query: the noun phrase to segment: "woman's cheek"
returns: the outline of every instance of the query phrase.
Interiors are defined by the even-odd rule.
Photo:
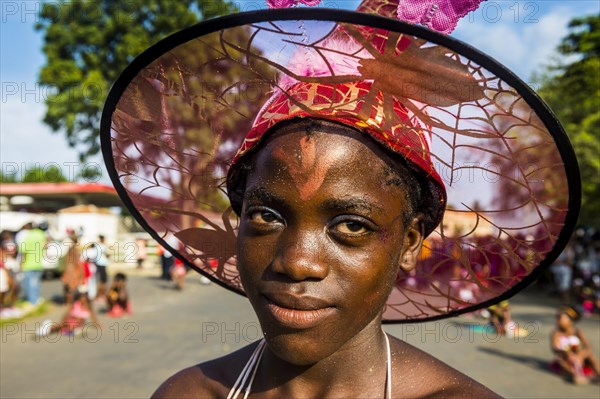
[[[238,247],[237,266],[243,281],[250,279],[254,280],[253,276],[260,275],[260,270],[269,264],[269,251],[263,250],[266,246],[255,239],[240,235],[238,238],[239,242]]]
[[[373,297],[374,300],[382,288],[387,286],[386,281],[386,277],[389,273],[390,264],[386,256],[381,256],[381,248],[378,249],[369,247],[361,250],[345,250],[329,251],[330,255],[335,254],[336,256],[327,260],[333,265],[332,269],[337,275],[337,279],[344,290],[352,290],[359,288],[362,294],[367,295],[362,300]]]

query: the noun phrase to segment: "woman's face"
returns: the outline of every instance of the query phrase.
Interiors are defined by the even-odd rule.
[[[557,318],[558,318],[558,325],[562,330],[566,330],[572,327],[573,323],[571,319],[566,313],[562,312],[560,312]]]
[[[382,311],[400,267],[407,271],[413,268],[422,240],[421,225],[416,218],[404,227],[405,195],[403,188],[389,183],[389,172],[377,149],[351,137],[317,131],[308,136],[298,128],[292,128],[283,134],[271,138],[257,153],[253,170],[248,172],[238,240],[238,266],[243,285],[260,321],[271,350],[281,358],[295,364],[312,364],[340,349],[369,336],[380,328]]]

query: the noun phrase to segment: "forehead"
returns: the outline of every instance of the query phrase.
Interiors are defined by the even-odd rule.
[[[390,162],[372,141],[359,132],[347,132],[351,129],[329,130],[329,126],[324,129],[314,129],[308,132],[300,126],[298,128],[288,127],[284,132],[277,132],[262,145],[256,156],[253,170],[248,175],[246,191],[268,188],[277,191],[286,191],[304,201],[315,198],[340,197],[362,198],[363,202],[371,202],[375,206],[390,206],[390,202],[397,202],[405,197],[403,189],[390,183]]]

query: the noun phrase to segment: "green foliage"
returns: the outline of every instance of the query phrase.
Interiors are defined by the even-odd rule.
[[[51,165],[50,167],[44,168],[37,166],[29,167],[20,180],[16,174],[5,174],[0,171],[0,183],[29,183],[52,182],[67,182],[68,180],[62,173],[59,168]]]
[[[571,140],[578,159],[582,177],[582,189],[583,199],[580,223],[600,226],[600,146],[600,16],[594,15],[572,20],[569,25],[570,31],[558,48],[560,54],[566,56],[567,63],[555,63],[546,67],[538,79],[540,85],[539,93],[559,118]]]
[[[1,170],[0,173],[0,183],[14,183],[16,182],[16,178],[14,174],[7,174],[5,175]]]
[[[24,173],[11,173],[5,174],[0,171],[0,183],[57,183],[75,181],[93,182],[98,181],[102,173],[100,169],[91,167],[85,168],[75,176],[69,177],[64,175],[58,164],[40,165],[40,163],[26,166],[24,169]]]
[[[23,314],[17,317],[10,318],[6,319],[0,319],[0,329],[10,324],[27,318],[34,317],[38,317],[43,315],[49,312],[53,307],[46,301],[35,307],[29,310],[25,310],[25,301],[21,300],[16,300],[18,301],[14,304],[16,308],[24,310]]]
[[[43,168],[36,166],[29,169],[27,171],[22,178],[22,183],[35,183],[50,182],[54,183],[63,182],[68,182],[68,180],[62,173],[59,167],[52,165]]]
[[[44,34],[44,51],[47,61],[41,70],[39,78],[40,84],[49,88],[51,93],[46,99],[47,110],[44,121],[54,132],[64,132],[70,146],[77,148],[82,161],[99,151],[99,127],[102,108],[110,86],[133,59],[152,44],[174,32],[194,24],[200,20],[234,12],[234,6],[225,0],[212,0],[208,2],[201,0],[130,0],[126,1],[110,0],[62,0],[43,3],[36,28]]]
[[[100,179],[102,175],[102,171],[98,168],[83,168],[77,177],[78,180],[82,180],[86,182],[96,182]]]
[[[69,180],[63,174],[61,170],[58,166],[51,165],[43,167],[38,165],[34,166],[27,167],[25,174],[20,178],[15,174],[5,174],[0,171],[0,183],[34,183],[51,182],[55,183],[62,182],[68,182]]]

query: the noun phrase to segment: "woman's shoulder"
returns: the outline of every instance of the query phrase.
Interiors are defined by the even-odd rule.
[[[253,343],[234,352],[228,355],[181,370],[162,383],[152,396],[153,399],[164,398],[179,398],[183,399],[190,398],[217,398],[226,397],[229,391],[251,355],[257,343]]]
[[[397,359],[393,361],[395,373],[398,377],[395,382],[393,391],[401,397],[415,397],[424,398],[428,397],[455,398],[501,398],[483,385],[425,352],[401,340],[394,339],[394,354]]]
[[[164,398],[180,398],[217,397],[218,392],[213,385],[214,385],[210,379],[203,371],[200,364],[180,371],[175,374],[162,383],[152,396],[153,399]]]

